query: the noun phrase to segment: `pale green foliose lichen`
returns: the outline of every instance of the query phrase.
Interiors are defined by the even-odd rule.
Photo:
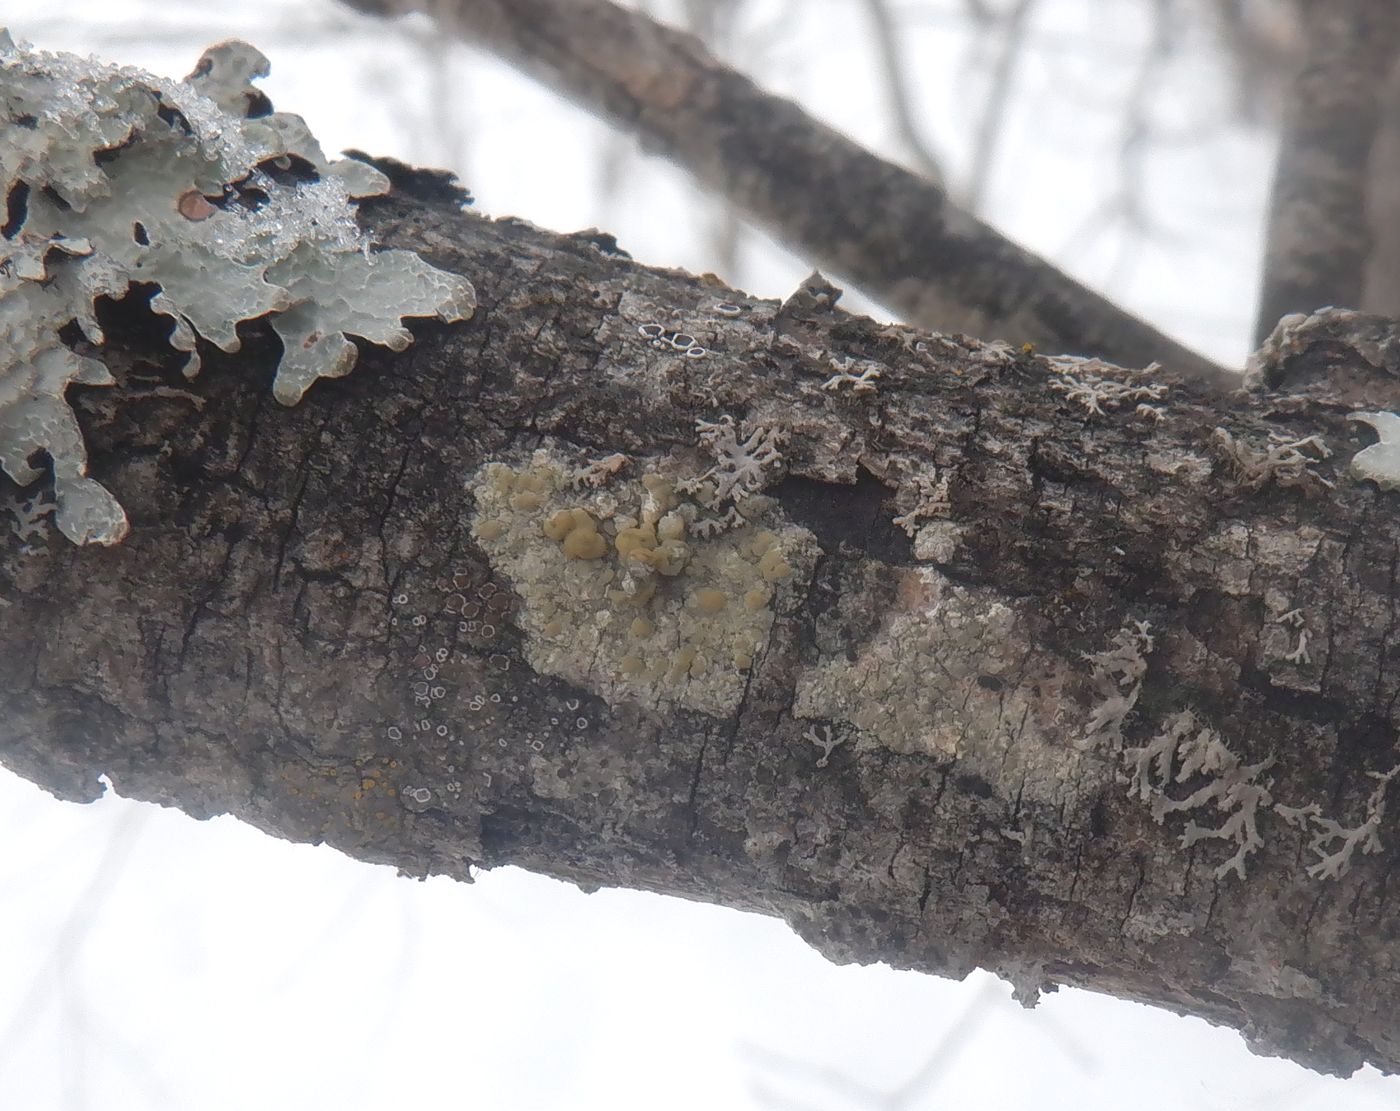
[[[742,496],[732,525],[717,528],[706,504],[710,493],[659,463],[636,479],[612,479],[606,487],[588,485],[556,452],[540,450],[527,465],[486,464],[467,482],[477,501],[471,530],[493,566],[523,600],[519,621],[528,661],[535,670],[589,688],[611,703],[638,703],[656,708],[682,707],[724,717],[737,710],[751,671],[769,644],[776,613],[792,599],[792,587],[815,558],[816,542],[807,530],[787,523],[767,498]]]
[[[1400,489],[1400,414],[1379,411],[1369,412],[1364,411],[1351,413],[1349,419],[1370,424],[1378,433],[1378,442],[1358,452],[1352,459],[1350,469],[1353,476],[1359,480],[1373,480],[1383,489],[1390,490]]]
[[[270,313],[284,347],[272,389],[279,402],[293,405],[317,378],[345,375],[357,354],[348,334],[401,351],[412,340],[402,321],[411,315],[463,320],[475,310],[474,290],[464,278],[435,269],[407,250],[372,252],[354,217],[351,199],[387,192],[385,175],[361,162],[327,159],[299,116],[277,112],[249,118],[262,101],[249,82],[267,73],[267,60],[247,43],[229,42],[208,49],[189,78],[180,83],[130,68],[18,46],[0,29],[0,189],[11,207],[6,239],[0,240],[0,469],[23,486],[40,477],[29,461],[40,450],[52,459],[57,527],[74,542],[118,543],[127,531],[125,512],[110,493],[87,475],[85,444],[64,395],[69,384],[110,385],[115,382],[104,363],[73,351],[59,334],[74,323],[91,344],[104,341],[92,307],[97,296],[122,297],[132,282],[155,283],[153,310],[174,320],[171,345],[190,355],[185,374],[198,373],[197,336],[228,352],[238,348],[237,323]]]

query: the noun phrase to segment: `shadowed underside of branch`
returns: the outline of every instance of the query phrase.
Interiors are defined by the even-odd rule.
[[[74,390],[96,477],[129,509],[131,536],[113,549],[74,548],[30,524],[0,539],[0,757],[62,798],[92,799],[105,773],[123,794],[247,822],[423,876],[513,863],[583,884],[637,886],[780,915],[828,956],[961,975],[978,964],[1008,975],[1027,998],[1059,982],[1149,1001],[1242,1029],[1254,1045],[1330,1071],[1400,1067],[1393,830],[1379,779],[1397,760],[1394,497],[1346,479],[1343,462],[1371,438],[1344,408],[1375,408],[1392,383],[1352,355],[1322,405],[1306,393],[1215,401],[1178,379],[1145,379],[1107,364],[1054,362],[1002,346],[877,325],[834,308],[835,290],[815,279],[781,305],[606,254],[592,241],[464,214],[441,178],[387,164],[398,192],[361,208],[379,238],[472,278],[481,306],[466,325],[424,325],[403,355],[368,348],[350,377],[319,384],[292,410],[266,400],[276,339],[251,327],[237,356],[212,352],[190,386],[160,353],[161,333],[135,297],[102,312],[118,387]],[[683,535],[691,564],[627,596],[623,539],[654,563]],[[754,628],[744,653],[688,654],[685,629]],[[686,579],[701,564],[763,580],[739,597]],[[733,515],[726,521],[695,506],[726,484]],[[1346,854],[1322,822],[1360,833]],[[1301,346],[1287,380],[1321,365]],[[689,524],[647,518],[647,496]],[[657,642],[662,607],[682,640]]]
[[[1045,351],[1093,354],[1131,367],[1160,362],[1180,374],[1217,382],[1230,381],[1220,368],[1093,292],[959,208],[938,183],[882,160],[781,97],[769,95],[710,55],[698,40],[606,0],[346,0],[357,9],[375,12],[427,11],[445,28],[496,53],[577,102],[636,134],[644,144],[683,167],[798,253],[850,281],[915,325],[1036,345]]]

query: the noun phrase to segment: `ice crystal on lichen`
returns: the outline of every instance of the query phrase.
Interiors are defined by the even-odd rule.
[[[317,378],[345,375],[356,360],[349,334],[399,350],[411,342],[403,317],[433,315],[455,321],[471,314],[475,295],[466,279],[434,269],[408,250],[373,253],[355,221],[351,199],[386,192],[387,178],[362,162],[328,161],[299,116],[269,111],[249,80],[267,73],[267,59],[244,43],[228,42],[209,49],[186,82],[175,82],[134,69],[18,46],[0,30],[0,187],[10,207],[0,247],[0,468],[22,486],[40,477],[30,461],[41,450],[52,460],[56,525],[73,542],[116,543],[128,531],[124,511],[111,494],[86,474],[86,449],[65,393],[69,384],[112,385],[115,381],[102,361],[73,351],[61,333],[74,325],[92,345],[104,341],[93,307],[100,296],[122,297],[134,281],[156,285],[151,308],[174,321],[171,346],[190,354],[186,375],[198,372],[197,336],[228,352],[238,349],[237,323],[270,313],[285,346],[273,386],[277,400],[292,405]]]

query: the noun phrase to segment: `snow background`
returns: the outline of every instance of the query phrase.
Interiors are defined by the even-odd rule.
[[[1400,1108],[1400,1081],[1366,1070],[1345,1082],[1249,1054],[1237,1034],[1139,1005],[1063,988],[1029,1012],[1010,1001],[1010,987],[981,972],[960,983],[884,968],[833,967],[774,919],[642,893],[608,890],[594,894],[506,867],[468,884],[409,881],[324,848],[278,842],[228,817],[205,822],[112,796],[88,807],[62,804],[2,769],[0,776],[0,934],[0,1110],[455,1107],[492,1111],[801,1108],[807,1111],[943,1108],[1354,1109]],[[722,270],[711,248],[724,213],[676,171],[492,59],[446,41],[421,20],[387,24],[346,13],[327,0],[247,0],[228,8],[123,0],[0,0],[0,25],[46,49],[74,50],[180,77],[210,42],[245,37],[273,59],[265,88],[278,108],[303,113],[328,151],[351,147],[459,171],[482,210],[561,230],[603,227],[640,261],[714,271],[759,295],[785,297],[811,266],[743,229],[732,267]],[[1153,35],[1139,4],[1043,0],[1036,9],[990,181],[986,212],[1001,229],[1205,353],[1238,365],[1247,347],[1270,162],[1270,136],[1246,129],[1221,108],[1234,95],[1206,24],[1187,18],[1147,109],[1153,141],[1125,146],[1123,112]],[[867,26],[855,0],[750,0],[730,57],[749,74],[892,158],[903,154],[889,122]],[[906,50],[926,133],[957,182],[971,160],[969,114],[985,93],[986,47],[971,35],[962,0],[903,3]],[[1124,189],[1147,216],[1147,232],[1121,217]]]

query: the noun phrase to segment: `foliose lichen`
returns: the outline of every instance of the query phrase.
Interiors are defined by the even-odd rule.
[[[93,307],[97,297],[122,298],[134,281],[157,286],[150,307],[174,322],[170,344],[189,355],[185,375],[198,373],[197,337],[231,352],[238,349],[237,323],[269,314],[284,347],[272,389],[279,402],[293,405],[317,378],[346,375],[357,358],[348,334],[400,351],[412,341],[402,318],[415,315],[460,320],[474,312],[474,291],[466,279],[433,268],[409,250],[373,252],[355,220],[351,199],[387,192],[389,180],[371,166],[351,160],[329,161],[299,116],[271,111],[249,81],[268,72],[267,59],[245,43],[227,42],[208,49],[184,83],[71,55],[31,50],[0,30],[0,185],[9,207],[0,248],[0,468],[22,486],[41,477],[30,461],[41,450],[52,460],[56,526],[74,543],[117,543],[127,534],[126,515],[112,494],[87,475],[86,447],[64,393],[70,384],[113,385],[105,363],[74,350],[64,333],[73,325],[92,345],[104,342]]]

